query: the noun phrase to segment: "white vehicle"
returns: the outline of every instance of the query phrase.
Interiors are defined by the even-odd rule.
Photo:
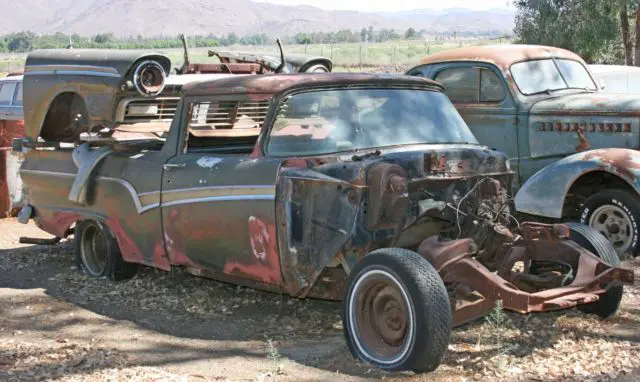
[[[611,93],[634,94],[640,94],[640,67],[619,65],[589,65],[589,68],[596,77],[600,84],[604,92]]]
[[[23,119],[22,91],[23,75],[10,75],[0,79],[0,218],[4,217],[8,214],[14,214],[22,204],[23,199],[22,182],[18,172],[21,163],[21,159],[17,154],[12,154],[11,149],[12,139],[23,135],[24,130]]]

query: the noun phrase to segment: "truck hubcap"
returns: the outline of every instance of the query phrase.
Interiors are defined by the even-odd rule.
[[[627,213],[619,207],[614,205],[605,205],[596,209],[589,220],[589,225],[601,233],[612,243],[618,254],[622,254],[626,252],[631,244],[633,239],[633,227],[632,222]]]

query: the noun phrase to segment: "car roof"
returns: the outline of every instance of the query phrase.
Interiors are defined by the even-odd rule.
[[[503,70],[508,70],[513,63],[531,60],[555,58],[561,58],[575,60],[585,64],[583,60],[576,54],[568,50],[554,47],[535,45],[513,44],[506,44],[502,45],[489,45],[464,47],[438,52],[425,57],[421,60],[421,64],[428,64],[457,61],[474,61],[486,62],[494,64]]]
[[[298,73],[294,74],[279,74],[257,75],[235,76],[186,84],[183,88],[183,95],[188,96],[201,96],[231,94],[274,94],[299,89],[319,87],[371,85],[394,86],[409,86],[429,88],[433,90],[443,91],[444,87],[436,82],[422,77],[389,74],[357,73]]]

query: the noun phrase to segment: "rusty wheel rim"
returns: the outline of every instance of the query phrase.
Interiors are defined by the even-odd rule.
[[[613,205],[603,205],[596,209],[591,216],[589,220],[589,225],[601,233],[611,242],[618,254],[622,254],[627,251],[633,240],[633,224],[628,214],[620,207]]]
[[[356,346],[362,355],[370,361],[388,365],[397,363],[405,358],[412,346],[415,329],[415,316],[411,302],[405,289],[397,279],[387,271],[377,269],[366,272],[357,280],[349,300],[349,310],[351,323],[350,328]]]
[[[97,277],[102,275],[106,267],[106,255],[107,249],[105,236],[101,230],[95,225],[90,225],[83,230],[81,238],[81,257],[86,271],[92,276]]]

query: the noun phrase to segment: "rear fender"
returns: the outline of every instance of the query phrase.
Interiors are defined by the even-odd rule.
[[[597,171],[609,173],[624,181],[632,187],[636,192],[640,193],[640,153],[634,150],[614,148],[616,149],[601,149],[582,152],[566,157],[547,166],[539,171],[526,181],[515,196],[516,211],[523,213],[552,218],[561,218],[568,191],[577,179],[586,174]]]

